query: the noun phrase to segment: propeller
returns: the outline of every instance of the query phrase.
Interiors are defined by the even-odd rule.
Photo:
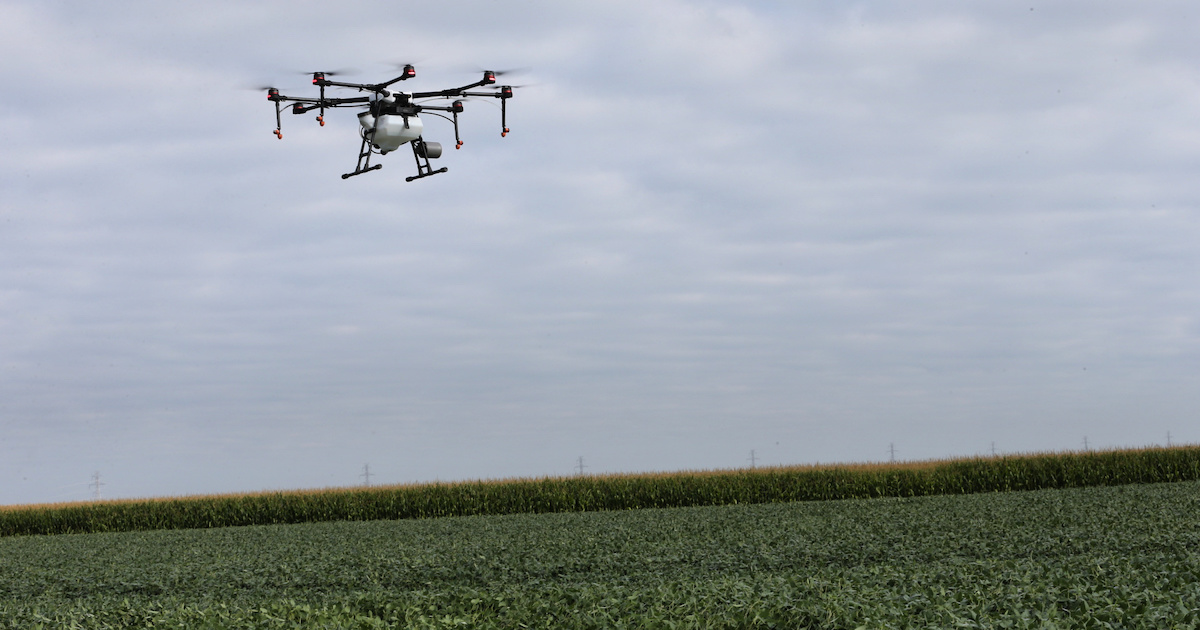
[[[259,92],[269,92],[273,90],[280,92],[288,91],[291,88],[279,88],[275,85],[263,84],[246,84],[241,86],[237,89]]]
[[[539,84],[533,83],[528,84],[514,85],[492,85],[482,86],[482,89],[499,90],[505,87],[515,89],[522,88],[526,88],[533,87]]]
[[[478,72],[490,72],[497,76],[502,76],[508,74],[520,74],[528,72],[531,69],[527,67],[512,68],[501,70],[490,70],[478,67]]]
[[[316,71],[299,73],[305,75],[311,75],[313,84],[315,85],[319,85],[321,80],[326,80],[330,77],[354,73],[354,69],[345,68],[341,69],[328,71]],[[324,86],[322,86],[322,93],[323,95]]]
[[[326,76],[334,76],[355,74],[359,71],[354,68],[342,68],[330,71],[318,71],[298,72],[297,74],[308,76],[315,74],[322,74]]]

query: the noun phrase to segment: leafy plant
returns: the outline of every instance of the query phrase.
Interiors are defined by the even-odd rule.
[[[860,628],[992,627],[996,628],[1195,627],[1200,623],[1200,482],[966,495],[390,521],[314,523],[230,528],[0,538],[0,627],[371,628]]]

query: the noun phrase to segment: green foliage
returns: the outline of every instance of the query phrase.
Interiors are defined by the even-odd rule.
[[[1200,482],[953,496],[365,522],[336,522],[215,529],[0,538],[0,628],[374,628],[1117,628],[1200,627]]]
[[[957,460],[923,466],[875,466],[746,470],[721,473],[685,473],[661,475],[595,476],[497,482],[471,482],[399,487],[137,501],[104,502],[0,511],[0,536],[200,528],[352,520],[400,519],[497,514],[539,513],[744,504],[882,497],[902,497],[1180,481],[1200,479],[1200,447],[1189,447]]]

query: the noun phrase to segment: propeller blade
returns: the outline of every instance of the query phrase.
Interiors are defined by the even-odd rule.
[[[490,70],[482,68],[479,68],[478,72],[491,72],[497,76],[502,76],[508,74],[519,74],[528,72],[530,69],[527,67],[520,67],[518,68],[513,68],[502,70]]]
[[[244,84],[240,84],[236,87],[241,90],[260,91],[268,91],[274,89],[276,89],[282,92],[292,88],[278,88],[276,85],[264,84],[246,83]]]
[[[318,71],[300,72],[296,74],[311,76],[311,75],[319,73],[327,76],[334,76],[355,74],[359,71],[354,68],[341,68],[336,70],[326,71]]]

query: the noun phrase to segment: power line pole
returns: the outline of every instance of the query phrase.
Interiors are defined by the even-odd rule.
[[[751,464],[752,469],[756,467],[756,451],[752,449],[750,452],[749,460]]]
[[[991,453],[992,457],[996,457],[996,452],[995,443],[993,440],[991,443]]]
[[[101,486],[106,485],[106,484],[100,481],[100,471],[95,471],[92,477],[92,483],[88,486],[94,489],[94,500],[101,500]]]
[[[894,442],[889,443],[889,450],[888,450],[890,458],[889,462],[895,462],[895,453]]]
[[[371,473],[369,468],[369,464],[364,464],[363,471],[364,472],[358,476],[365,478],[365,486],[370,486]]]
[[[1168,431],[1166,436],[1167,444],[1167,448],[1171,448],[1172,446],[1172,437],[1170,432]]]
[[[1083,439],[1083,444],[1085,452],[1086,451],[1090,450],[1087,436],[1085,435]]]
[[[582,476],[584,473],[584,469],[586,468],[584,464],[584,460],[581,455],[577,460],[576,470],[578,475]]]

